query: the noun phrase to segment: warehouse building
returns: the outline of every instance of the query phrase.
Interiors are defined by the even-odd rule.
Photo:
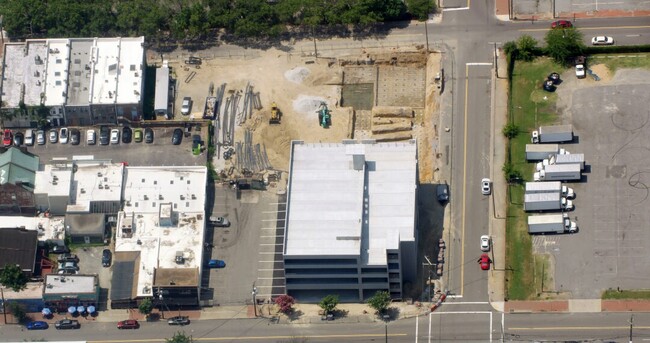
[[[386,143],[376,143],[373,139],[360,142],[349,140],[339,144],[292,142],[283,256],[287,293],[304,302],[315,302],[330,294],[337,294],[342,302],[364,301],[379,291],[389,291],[393,299],[402,299],[404,281],[414,280],[416,273],[417,231],[416,226],[417,150],[416,141]]]

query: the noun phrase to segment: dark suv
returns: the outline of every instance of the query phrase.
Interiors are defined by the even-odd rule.
[[[77,320],[63,319],[64,320],[60,320],[55,323],[55,327],[57,330],[62,329],[76,329],[80,328],[80,324]]]
[[[122,128],[122,143],[130,143],[132,140],[132,129],[126,126]]]
[[[112,258],[112,254],[110,250],[106,249],[105,248],[102,252],[102,263],[103,267],[110,267]]]
[[[107,145],[109,144],[110,136],[110,129],[106,126],[101,126],[99,131],[99,139],[100,145]]]

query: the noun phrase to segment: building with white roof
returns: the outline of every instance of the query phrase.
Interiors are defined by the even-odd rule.
[[[417,231],[416,226],[417,147],[414,140],[402,143],[379,143],[368,141],[345,141],[339,144],[327,143],[306,143],[295,140],[292,145],[287,204],[287,219],[285,223],[284,258],[286,286],[287,293],[302,301],[318,301],[326,294],[338,294],[342,301],[363,301],[379,290],[388,290],[393,298],[403,298],[403,280],[414,280],[416,272]]]
[[[33,108],[43,105],[49,109],[51,120],[56,124],[77,125],[112,124],[123,119],[129,121],[140,120],[142,113],[142,102],[145,62],[144,37],[118,38],[64,38],[40,40],[28,40],[24,42],[6,44],[4,50],[4,63],[0,97],[3,104],[2,111],[18,112],[20,103]],[[29,126],[31,119],[20,116],[14,119],[5,121],[5,126],[10,127]]]
[[[113,273],[113,282],[111,297],[113,307],[127,306],[136,299],[150,297],[163,300],[169,305],[198,305],[204,247],[205,211],[205,191],[207,183],[207,169],[203,167],[126,167],[124,175],[124,209],[118,214]]]

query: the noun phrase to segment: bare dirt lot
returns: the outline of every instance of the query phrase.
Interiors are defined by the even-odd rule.
[[[259,95],[261,109],[253,111],[250,119],[235,128],[235,143],[244,140],[246,130],[252,131],[252,141],[265,147],[270,165],[276,170],[285,171],[289,169],[290,142],[295,139],[310,142],[340,142],[344,139],[372,138],[390,141],[414,138],[419,140],[420,182],[431,182],[434,169],[431,142],[434,137],[434,113],[437,109],[437,93],[433,84],[432,70],[439,70],[439,54],[427,54],[416,51],[381,54],[366,53],[339,59],[304,57],[275,50],[261,52],[258,58],[241,60],[227,59],[203,60],[201,67],[190,66],[179,60],[170,60],[169,64],[178,83],[175,113],[180,113],[180,99],[189,95],[194,101],[190,116],[177,115],[176,120],[187,120],[203,111],[204,102],[212,83],[216,89],[222,84],[226,84],[224,98],[236,92],[243,92],[249,83]],[[342,107],[342,89],[349,84],[362,85],[347,93],[353,96],[358,92],[365,106],[410,106],[413,115],[407,120],[381,119],[392,126],[383,126],[379,136],[366,135],[354,125],[363,126],[363,112],[350,107]],[[328,129],[320,126],[317,110],[323,101],[331,111],[331,125]],[[226,170],[235,164],[234,160],[224,161],[223,156],[216,156],[214,162],[216,170]],[[282,115],[280,124],[270,125],[271,105],[275,102]],[[196,73],[189,82],[185,82],[191,73]]]

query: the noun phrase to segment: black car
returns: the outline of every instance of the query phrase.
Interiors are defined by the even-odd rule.
[[[543,84],[543,89],[548,92],[553,92],[556,90],[556,86],[554,84],[552,80],[545,80]]]
[[[63,319],[64,320],[60,320],[55,323],[55,327],[57,330],[60,329],[76,329],[80,328],[80,324],[77,320]]]
[[[110,267],[112,258],[112,254],[110,250],[108,249],[104,249],[102,252],[102,263],[103,267]]]
[[[122,128],[122,143],[130,143],[132,140],[132,129],[126,126]]]
[[[70,129],[70,143],[73,145],[79,145],[80,143],[80,131],[76,129],[72,129],[71,131]]]
[[[555,84],[559,84],[561,82],[559,73],[553,72],[551,73],[550,73],[547,79],[552,81]]]
[[[443,203],[449,200],[449,188],[448,184],[444,183],[446,184],[439,184],[436,189],[436,193],[437,199],[440,203]]]
[[[178,128],[176,129],[174,129],[172,137],[172,143],[173,145],[177,145],[181,144],[183,135],[182,129]]]
[[[69,253],[70,251],[66,246],[55,244],[57,245],[52,246],[51,252],[57,254]]]
[[[110,129],[106,126],[101,126],[99,131],[99,139],[100,145],[107,145],[109,144],[110,136]]]
[[[64,253],[58,257],[58,262],[79,262],[79,259],[77,255],[68,253]]]
[[[188,317],[184,316],[176,316],[168,319],[168,324],[171,325],[181,325],[181,326],[190,324],[190,321]]]
[[[24,134],[20,132],[16,132],[13,137],[13,142],[14,146],[18,147],[24,144]]]
[[[150,128],[145,128],[144,135],[145,144],[146,143],[153,143],[154,139],[154,133],[152,129]]]

